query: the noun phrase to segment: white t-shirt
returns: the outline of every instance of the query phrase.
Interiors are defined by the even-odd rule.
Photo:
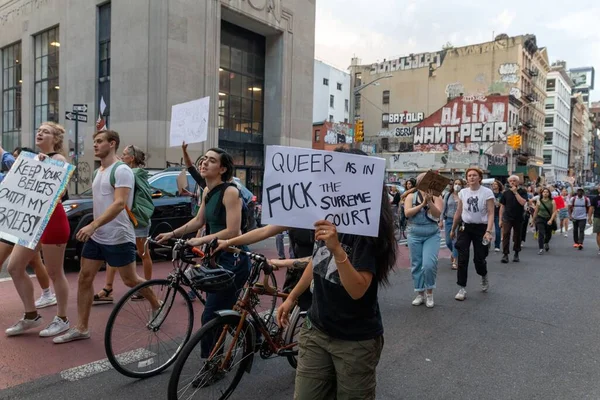
[[[492,190],[481,185],[477,191],[472,191],[468,186],[459,192],[459,197],[462,202],[462,219],[464,223],[483,224],[488,224],[488,215],[486,202],[490,199],[494,199],[494,194]]]
[[[99,169],[92,183],[93,205],[94,220],[101,216],[114,201],[115,188],[126,187],[131,189],[127,201],[127,206],[130,210],[133,204],[134,190],[134,176],[132,171],[126,164],[120,164],[115,172],[115,182],[114,189],[111,184],[110,179],[111,172],[116,163],[101,171]],[[97,229],[92,238],[95,242],[106,245],[115,245],[130,242],[135,243],[135,236],[133,224],[130,219],[126,210],[122,210],[114,219]]]

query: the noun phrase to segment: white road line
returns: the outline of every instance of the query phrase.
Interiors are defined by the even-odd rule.
[[[107,358],[62,371],[60,374],[63,379],[69,381],[74,382],[112,369],[112,366]],[[128,364],[136,362],[139,362],[138,367],[141,368],[152,364],[154,359],[150,358],[157,355],[145,349],[140,348],[116,356],[120,364]]]

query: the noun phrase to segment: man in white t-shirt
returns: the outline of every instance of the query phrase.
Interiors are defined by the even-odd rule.
[[[132,170],[125,164],[117,165],[118,159],[116,154],[120,141],[118,133],[110,130],[95,133],[94,138],[94,155],[100,159],[102,165],[94,176],[92,187],[94,220],[88,225],[80,229],[76,235],[77,240],[85,242],[82,251],[78,284],[78,324],[64,335],[54,338],[54,343],[61,343],[90,338],[88,327],[93,298],[93,280],[104,262],[113,267],[117,268],[124,283],[131,288],[145,281],[136,273],[136,250],[134,228],[127,211],[132,207],[135,181]],[[152,291],[147,288],[139,291],[147,299],[156,313],[161,306]],[[114,187],[111,181],[111,175],[114,168]]]
[[[491,189],[481,185],[483,178],[483,172],[478,168],[468,168],[466,174],[468,186],[459,192],[459,201],[453,222],[451,237],[454,238],[456,230],[460,225],[455,246],[458,251],[458,260],[457,283],[460,287],[455,299],[461,301],[466,298],[467,273],[469,260],[471,243],[473,243],[475,268],[478,275],[482,276],[481,283],[483,292],[487,292],[489,285],[487,274],[487,264],[486,260],[489,250],[489,244],[493,239],[492,234],[494,227],[494,195]],[[485,238],[488,245],[482,243]]]

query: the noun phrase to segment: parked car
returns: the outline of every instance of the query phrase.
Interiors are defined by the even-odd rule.
[[[153,190],[152,196],[154,201],[155,209],[151,222],[150,232],[152,236],[178,228],[188,222],[192,217],[192,199],[188,196],[183,196],[178,193],[176,179],[181,171],[169,171],[157,172],[153,173],[148,180]],[[66,260],[79,260],[83,244],[75,239],[77,231],[92,222],[93,218],[92,209],[93,205],[91,188],[78,195],[70,194],[70,199],[62,204],[67,214],[71,231],[71,236],[66,248]],[[188,173],[188,190],[193,191],[196,183]],[[190,236],[196,232],[190,232]]]

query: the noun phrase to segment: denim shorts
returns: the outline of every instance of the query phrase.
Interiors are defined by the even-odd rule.
[[[136,261],[136,245],[131,242],[113,245],[106,245],[98,243],[91,239],[84,243],[81,256],[88,259],[106,261],[107,264],[112,267],[120,267],[128,265]]]

